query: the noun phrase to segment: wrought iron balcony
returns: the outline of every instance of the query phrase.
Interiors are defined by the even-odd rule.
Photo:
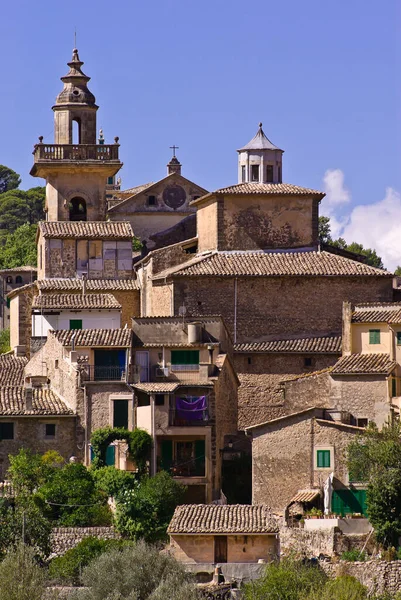
[[[81,369],[81,377],[83,382],[115,381],[126,381],[126,371],[125,367],[115,366],[82,365]]]
[[[165,460],[159,460],[159,468],[168,472],[174,477],[205,477],[205,460],[203,457],[201,458],[186,461],[172,460],[167,461]]]
[[[45,144],[41,143],[35,145],[33,154],[35,163],[39,161],[64,161],[68,160],[75,161],[119,161],[119,144],[106,145],[98,144],[79,144],[75,145],[71,144]]]

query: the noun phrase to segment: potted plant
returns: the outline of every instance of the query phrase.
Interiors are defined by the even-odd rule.
[[[308,517],[314,519],[322,518],[323,514],[321,510],[315,507],[313,507],[307,514]]]

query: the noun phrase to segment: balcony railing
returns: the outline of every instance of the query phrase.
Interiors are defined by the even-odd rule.
[[[126,371],[125,367],[115,366],[106,366],[88,365],[84,365],[81,370],[81,377],[84,382],[95,381],[126,381]]]
[[[37,144],[34,148],[34,158],[35,162],[40,160],[49,161],[60,161],[64,160],[79,161],[93,160],[98,161],[102,161],[119,160],[119,144],[107,145],[102,145],[80,144],[76,145],[64,144]]]
[[[168,472],[174,477],[205,477],[205,462],[204,458],[198,458],[193,460],[185,461],[172,460],[168,461],[159,461],[159,468]]]
[[[200,427],[209,425],[209,412],[207,407],[205,409],[192,414],[192,415],[183,413],[174,409],[169,409],[169,426],[186,427]],[[193,418],[195,414],[196,418]]]

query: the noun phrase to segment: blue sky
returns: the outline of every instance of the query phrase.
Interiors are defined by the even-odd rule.
[[[283,173],[284,181],[329,191],[327,210],[338,222],[338,233],[346,232],[352,221],[353,209],[360,205],[380,206],[390,187],[392,209],[391,222],[401,215],[400,183],[400,43],[400,5],[398,1],[348,0],[327,1],[317,0],[254,0],[249,3],[237,0],[141,0],[60,2],[19,0],[3,4],[0,50],[3,61],[0,162],[22,174],[24,188],[41,183],[29,177],[33,145],[41,134],[50,143],[53,139],[53,118],[51,107],[62,86],[59,77],[67,72],[66,62],[70,59],[76,25],[78,48],[99,106],[98,123],[104,130],[107,143],[119,134],[124,165],[121,174],[124,188],[163,177],[171,153],[169,146],[177,144],[184,175],[210,190],[237,182],[237,149],[250,140],[262,120],[266,134],[278,146],[285,149]],[[347,233],[356,235],[361,225]],[[375,230],[374,240],[383,235]]]

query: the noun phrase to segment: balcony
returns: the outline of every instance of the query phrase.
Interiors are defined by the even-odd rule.
[[[126,382],[126,371],[125,367],[115,366],[107,366],[87,365],[83,365],[81,369],[81,374],[82,382],[91,382],[114,381],[119,381]]]
[[[169,426],[182,427],[200,427],[209,425],[209,415],[208,408],[204,408],[206,409],[196,412],[196,418],[190,418],[192,417],[174,409],[169,409]]]
[[[104,161],[119,161],[119,144],[107,145],[98,144],[94,145],[88,144],[80,144],[76,145],[64,144],[45,144],[41,143],[34,146],[34,163],[41,161]]]
[[[162,469],[170,473],[174,477],[205,477],[205,461],[204,457],[192,460],[184,461],[177,460],[165,461],[159,461],[159,466],[158,470]]]

